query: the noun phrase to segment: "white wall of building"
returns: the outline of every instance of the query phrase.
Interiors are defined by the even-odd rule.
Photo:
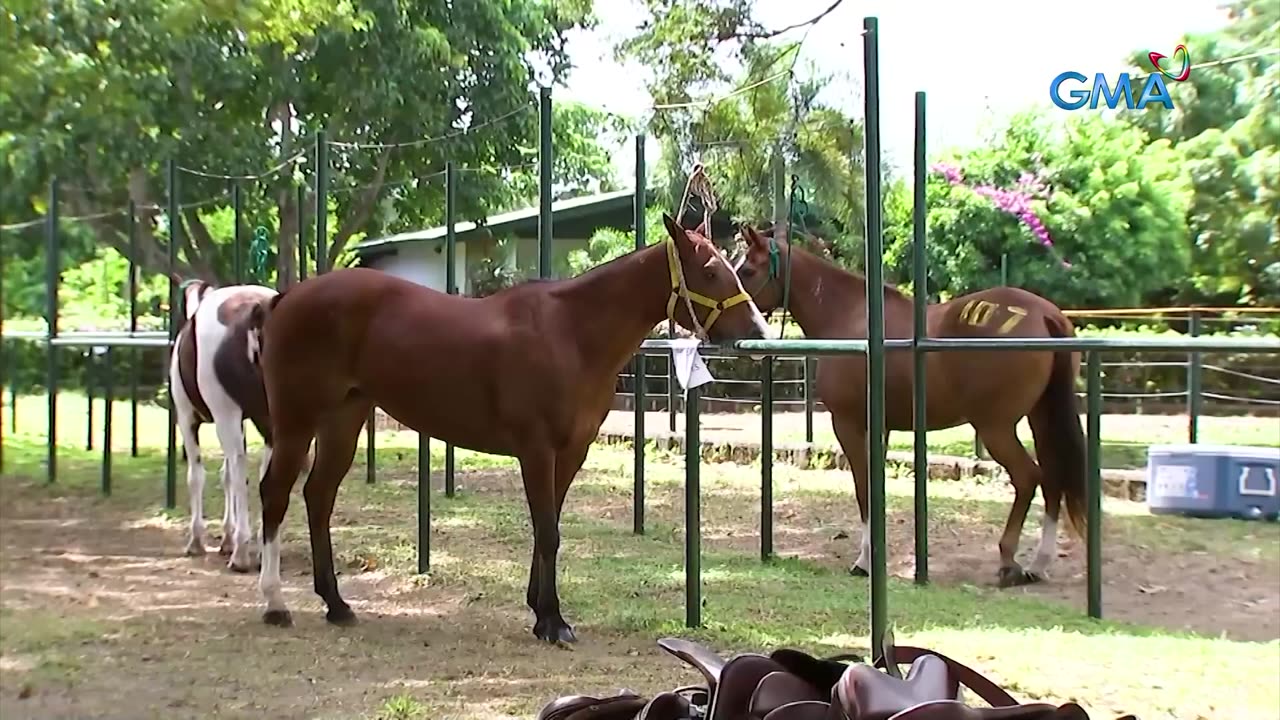
[[[397,254],[379,258],[369,264],[382,271],[443,292],[446,290],[447,266],[443,241],[416,241],[400,243],[396,246]],[[460,240],[456,243],[455,276],[460,294],[470,293],[470,285],[467,272],[466,243]]]

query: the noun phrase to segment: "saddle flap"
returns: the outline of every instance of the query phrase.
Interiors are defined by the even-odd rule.
[[[822,692],[824,700],[830,697],[831,690],[850,665],[840,660],[862,661],[862,657],[855,654],[843,654],[820,659],[800,650],[788,648],[780,648],[771,652],[769,657],[779,663],[789,672],[807,681]]]
[[[593,696],[579,695],[572,695],[560,697],[545,705],[536,717],[536,720],[631,720],[646,704],[645,699],[633,694],[623,694],[602,699]]]
[[[739,720],[745,716],[749,709],[752,697],[763,678],[773,672],[785,672],[785,668],[767,656],[751,653],[744,653],[734,657],[726,663],[721,673],[718,686],[712,696],[711,705],[707,715],[708,720]]]
[[[958,685],[945,661],[934,655],[923,655],[914,661],[905,678],[899,679],[882,672],[870,665],[862,664],[850,666],[835,687],[834,702],[850,720],[886,720],[903,711],[923,703],[939,700],[956,700],[958,693]]]
[[[698,643],[679,638],[661,638],[656,642],[661,648],[698,670],[705,679],[710,693],[714,695],[715,690],[726,662],[724,658],[715,651]]]
[[[688,698],[675,692],[665,692],[657,695],[646,704],[636,720],[684,720],[691,717],[691,704]]]
[[[757,685],[749,701],[749,716],[754,719],[764,718],[772,711],[782,706],[799,701],[825,701],[830,692],[824,693],[800,677],[792,673],[775,671],[764,676]]]
[[[938,700],[922,703],[891,716],[890,720],[1089,720],[1081,707],[1073,704],[1074,708],[1065,705],[1060,707],[1045,703],[1034,703],[1012,706],[977,708],[970,707],[957,700]]]
[[[797,701],[780,706],[764,716],[763,720],[833,720],[830,714],[831,708],[829,703],[820,701]]]

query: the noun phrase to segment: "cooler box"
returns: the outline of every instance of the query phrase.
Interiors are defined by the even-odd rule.
[[[1246,519],[1280,519],[1280,497],[1277,486],[1280,481],[1280,448],[1194,444],[1178,445],[1152,445],[1148,450],[1147,483],[1147,504],[1152,514],[1178,514],[1196,517],[1234,517]]]

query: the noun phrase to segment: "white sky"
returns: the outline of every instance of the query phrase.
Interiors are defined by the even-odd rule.
[[[847,0],[809,34],[801,63],[812,62],[824,72],[847,76],[827,86],[822,99],[862,116],[862,20],[865,15],[879,17],[882,145],[885,161],[909,169],[912,150],[914,92],[928,92],[928,143],[931,156],[944,147],[976,145],[984,124],[1016,109],[1038,104],[1065,116],[1067,112],[1049,105],[1048,86],[1054,75],[1071,68],[1084,74],[1121,72],[1126,55],[1137,48],[1169,53],[1185,33],[1211,30],[1225,25],[1225,13],[1217,8],[1218,0],[1069,0],[1061,3],[1044,0]],[[628,34],[644,15],[635,0],[595,0],[600,26],[592,32],[576,33],[568,44],[574,67],[566,89],[557,93],[624,115],[643,116],[652,102],[644,88],[646,68],[619,65],[612,58],[613,41]],[[757,16],[767,28],[777,28],[809,19],[828,6],[832,0],[756,0]],[[624,185],[632,174],[633,156],[629,143],[616,162]],[[650,142],[650,168],[657,144]],[[1189,48],[1192,63],[1198,62],[1194,46]]]

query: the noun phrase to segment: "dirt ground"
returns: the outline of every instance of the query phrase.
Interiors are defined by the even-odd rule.
[[[529,718],[544,701],[577,688],[624,686],[644,694],[691,680],[689,672],[655,648],[652,637],[625,636],[579,623],[584,640],[572,650],[550,649],[532,640],[522,598],[481,598],[461,588],[425,585],[408,576],[349,570],[340,577],[343,593],[364,621],[349,630],[327,626],[307,578],[309,565],[302,514],[292,509],[283,558],[286,592],[297,625],[288,631],[262,626],[256,575],[230,575],[215,551],[202,558],[182,557],[185,529],[181,521],[142,518],[91,498],[50,499],[10,488],[0,508],[0,622],[48,623],[40,634],[57,639],[58,661],[31,670],[31,652],[0,656],[0,718],[363,717],[389,696],[408,691],[435,709],[428,717]],[[1280,638],[1280,567],[1245,558],[1193,552],[1170,556],[1157,547],[1131,546],[1108,530],[1104,595],[1107,617],[1253,640]],[[857,531],[848,509],[835,502],[797,519],[795,503],[783,495],[777,503],[777,552],[844,567],[856,552]],[[931,569],[936,583],[990,585],[994,582],[996,527],[937,522],[931,529]],[[1064,542],[1052,582],[1010,591],[1061,599],[1084,610],[1085,596],[1083,548]],[[758,537],[732,529],[752,526],[747,506],[707,510],[704,547],[719,545],[754,553]],[[910,577],[911,520],[900,514],[890,521],[891,561],[896,575]],[[507,473],[468,473],[463,481],[470,493],[519,493],[518,479]],[[515,553],[525,563],[528,549],[495,548],[482,528],[452,530],[445,543],[473,543],[477,552]],[[575,511],[628,524],[630,499],[604,499],[594,508],[570,496]],[[61,674],[74,674],[73,687]]]

